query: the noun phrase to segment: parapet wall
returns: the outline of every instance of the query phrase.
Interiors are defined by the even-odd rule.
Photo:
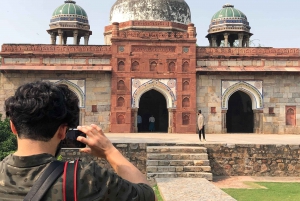
[[[213,176],[258,176],[295,177],[300,176],[300,145],[246,145],[239,144],[235,145],[217,144],[208,144],[204,146],[208,149],[209,158]],[[132,162],[142,173],[146,173],[147,151],[147,146],[153,146],[153,144],[135,143],[130,143],[128,144],[114,144],[126,158]],[[81,157],[87,157],[88,160],[96,160],[102,167],[111,168],[109,164],[105,160],[84,155],[79,152],[78,149],[63,149],[61,153],[64,160],[72,160]],[[155,146],[168,146],[166,145],[177,146],[174,144],[155,144]],[[198,145],[185,145],[188,146],[200,146]]]

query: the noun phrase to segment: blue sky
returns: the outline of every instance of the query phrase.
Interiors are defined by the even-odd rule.
[[[251,39],[257,44],[267,47],[291,47],[300,48],[300,29],[299,16],[300,0],[214,0],[186,0],[191,9],[192,17],[192,21],[197,28],[197,37],[199,46],[207,46],[208,42],[205,37],[210,23],[211,17],[227,3],[233,4],[237,8],[247,15],[251,28],[251,32],[254,34]],[[25,43],[50,44],[50,37],[46,31],[49,27],[50,18],[55,8],[63,4],[64,0],[19,0],[7,1],[1,0],[0,7],[1,7],[0,18],[1,29],[0,34],[0,44],[7,43]],[[111,7],[117,0],[76,0],[77,4],[84,8],[88,15],[93,34],[90,40],[90,44],[104,44],[104,36],[103,38],[104,27],[109,24],[109,15]]]

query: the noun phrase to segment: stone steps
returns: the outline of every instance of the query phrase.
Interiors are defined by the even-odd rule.
[[[147,166],[208,166],[210,165],[209,160],[148,160],[147,162]]]
[[[152,147],[147,147],[147,152],[150,153],[184,153],[207,153],[207,149],[204,147],[198,147],[176,146],[177,147],[171,146],[150,146]]]
[[[212,181],[212,173],[196,172],[183,172],[179,173],[169,172],[166,172],[162,173],[147,173],[147,176],[151,178],[204,178],[210,181]]]
[[[147,172],[151,173],[168,172],[211,172],[211,167],[209,166],[147,166]]]
[[[154,154],[150,153],[152,154],[147,154],[148,161],[149,160],[208,160],[208,155],[204,153],[196,154],[195,153],[189,154],[190,153],[186,154],[178,153],[179,154],[171,153],[172,154],[165,153],[161,154],[155,153]]]
[[[175,146],[174,146],[147,146],[147,174],[148,178],[176,178],[180,177],[191,178],[204,178],[212,181],[212,175],[207,153],[207,149],[204,147]]]

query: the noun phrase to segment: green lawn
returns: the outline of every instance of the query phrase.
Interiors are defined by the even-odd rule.
[[[157,185],[153,187],[155,193],[157,198],[158,198],[158,201],[163,201],[163,200],[158,189],[158,186]]]
[[[257,182],[258,185],[266,187],[268,189],[221,189],[230,195],[234,198],[239,201],[299,201],[300,199],[300,183],[285,183]]]

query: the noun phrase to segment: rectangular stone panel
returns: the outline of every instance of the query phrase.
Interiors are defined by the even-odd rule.
[[[30,63],[30,58],[4,58],[4,63],[7,64],[23,64]]]
[[[30,61],[30,63],[40,63],[40,58],[31,58]]]
[[[265,62],[265,66],[274,66],[274,61],[272,61],[266,60]]]
[[[77,59],[61,58],[44,58],[43,61],[44,64],[70,64],[68,65],[75,64],[86,64],[86,60],[84,59]]]
[[[86,63],[86,59],[74,59],[74,63],[77,64],[85,64]]]
[[[246,61],[241,61],[243,62],[242,65],[245,66],[252,66],[253,64],[254,63],[250,60]]]
[[[214,66],[218,66],[219,65],[218,61],[204,61],[198,60],[197,62],[197,66],[208,66],[206,67]]]
[[[89,59],[89,64],[110,64],[110,59]]]
[[[293,66],[299,66],[299,61],[293,61]]]
[[[228,61],[228,66],[237,66],[237,61]]]
[[[274,66],[287,66],[287,61],[274,61]]]

